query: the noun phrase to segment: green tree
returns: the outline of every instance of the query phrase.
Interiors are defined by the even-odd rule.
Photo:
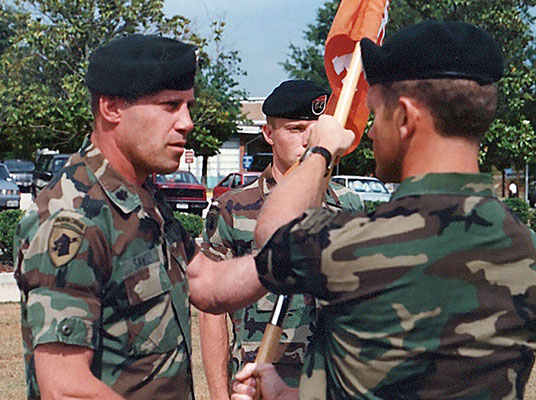
[[[5,48],[10,46],[11,42],[11,38],[14,33],[13,26],[15,10],[13,8],[2,3],[0,3],[0,54],[2,54]]]
[[[212,58],[206,50],[211,43],[221,41],[224,23],[215,23],[213,27],[214,37],[208,39],[201,37],[192,31],[189,20],[181,15],[166,17],[163,11],[164,0],[124,0],[120,1],[94,0],[13,0],[13,5],[18,12],[9,14],[3,2],[0,24],[10,21],[13,31],[11,44],[0,57],[0,130],[2,134],[3,149],[20,156],[31,157],[36,148],[47,147],[71,153],[80,146],[83,136],[91,131],[92,118],[89,106],[89,97],[84,81],[89,55],[99,46],[123,35],[134,33],[160,34],[195,44],[199,47],[199,71],[195,88],[200,106],[192,115],[197,126],[191,145],[199,154],[208,153],[206,148],[212,148],[215,153],[228,134],[236,130],[239,114],[236,108],[226,109],[226,98],[236,94],[233,74],[241,71],[236,67],[240,60],[235,52],[221,53]],[[209,103],[209,109],[201,109]]]
[[[197,105],[194,109],[192,115],[195,124],[193,132],[188,136],[188,146],[194,149],[197,155],[203,158],[202,175],[203,184],[206,184],[208,161],[209,157],[216,155],[224,142],[230,136],[237,133],[237,122],[245,119],[241,112],[241,100],[246,99],[246,93],[238,88],[238,83],[233,77],[244,73],[239,67],[240,59],[236,51],[225,51],[222,47],[224,22],[213,22],[212,27],[213,36],[211,41],[214,55],[206,66],[202,67],[197,76],[196,95],[196,101]]]
[[[403,26],[427,19],[461,21],[472,23],[485,29],[497,39],[501,45],[505,56],[505,77],[499,82],[499,107],[496,118],[482,144],[481,161],[484,170],[490,170],[492,166],[502,169],[512,166],[519,168],[527,161],[533,159],[536,145],[534,126],[530,121],[529,105],[534,101],[535,75],[534,68],[527,61],[531,53],[530,45],[533,39],[530,28],[535,21],[530,12],[531,8],[536,5],[536,0],[452,0],[441,2],[431,2],[427,0],[400,0],[391,3],[389,23],[387,27],[387,37]],[[328,0],[318,9],[316,22],[307,26],[304,35],[308,42],[302,49],[291,44],[289,57],[282,67],[293,77],[314,79],[320,83],[327,84],[323,69],[323,47],[332,21],[339,3],[339,0]],[[373,172],[373,164],[370,140],[364,137],[357,151],[343,159],[340,168],[346,172],[353,168],[353,173]]]

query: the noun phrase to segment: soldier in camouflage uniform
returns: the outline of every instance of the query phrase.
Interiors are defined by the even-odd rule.
[[[193,98],[193,86],[196,67],[195,47],[172,39],[153,36],[133,35],[113,42],[97,50],[91,57],[87,77],[95,120],[94,131],[62,170],[39,195],[20,223],[16,240],[16,276],[22,297],[22,327],[29,398],[54,397],[113,399],[193,399],[191,358],[189,302],[185,268],[196,252],[195,244],[145,177],[151,172],[168,173],[177,170],[187,135],[193,126],[189,111]]]
[[[216,260],[228,259],[256,252],[253,234],[256,219],[266,197],[290,166],[296,163],[306,148],[308,137],[308,127],[323,113],[328,93],[310,80],[292,80],[284,82],[273,91],[263,104],[263,111],[269,122],[262,128],[265,139],[273,148],[273,161],[256,181],[247,186],[227,192],[214,201],[207,215],[202,248],[206,255]],[[295,295],[286,318],[278,358],[275,363],[276,368],[287,384],[297,388],[307,344],[312,334],[316,317],[316,301],[309,295]],[[254,361],[266,326],[269,321],[276,299],[276,295],[268,294],[255,303],[230,314],[233,327],[230,368],[233,374],[247,362]],[[229,342],[225,315],[213,315],[200,313],[200,330],[205,369],[212,399],[228,398],[228,374]],[[363,210],[362,202],[356,193],[338,184],[332,183],[328,187],[323,205],[332,210]]]
[[[376,117],[369,134],[373,142],[378,178],[402,182],[390,201],[368,216],[313,208],[301,215],[299,207],[283,217],[282,205],[301,199],[304,208],[314,201],[310,189],[320,187],[329,158],[318,152],[305,159],[268,199],[259,216],[255,237],[259,244],[267,242],[256,257],[256,267],[262,284],[275,293],[310,293],[322,300],[318,324],[306,360],[299,391],[285,386],[270,364],[249,364],[236,375],[234,399],[250,399],[255,392],[250,376],[259,378],[263,399],[283,398],[326,399],[521,399],[534,362],[536,322],[536,235],[523,224],[494,196],[492,176],[478,173],[478,144],[493,119],[497,96],[493,83],[502,77],[503,63],[500,47],[486,32],[466,23],[429,21],[401,30],[381,47],[366,39],[361,42],[364,66],[370,85],[367,104]],[[333,118],[323,116],[312,130],[311,145],[324,147],[329,155],[339,156],[351,141],[350,133],[341,129]],[[279,224],[297,216],[277,231]],[[291,187],[295,197],[284,196]]]

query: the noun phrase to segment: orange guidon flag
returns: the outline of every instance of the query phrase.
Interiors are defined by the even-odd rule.
[[[374,41],[378,44],[382,43],[385,33],[385,29],[388,19],[389,0],[341,0],[340,4],[327,38],[325,48],[324,63],[327,76],[333,92],[329,100],[326,113],[333,115],[353,53],[356,43],[365,37]],[[359,79],[357,89],[353,99],[346,125],[346,129],[351,129],[355,135],[355,141],[345,154],[352,152],[358,145],[365,129],[369,114],[369,110],[366,106],[366,97],[368,89],[368,85],[362,74]]]

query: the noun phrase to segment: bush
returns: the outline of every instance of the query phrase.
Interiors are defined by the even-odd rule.
[[[193,214],[189,214],[185,213],[175,212],[174,214],[181,224],[188,232],[192,238],[196,238],[200,236],[203,228],[203,221],[202,217]]]
[[[370,214],[374,212],[378,206],[382,204],[384,202],[378,201],[364,201],[365,208],[365,212],[368,214]]]
[[[536,209],[531,208],[529,213],[529,217],[528,224],[529,228],[535,231],[536,231]]]
[[[524,199],[518,198],[508,198],[503,201],[506,206],[513,211],[515,215],[519,218],[519,220],[526,224],[530,223],[529,222],[529,218],[531,213],[531,209]]]
[[[12,266],[13,264],[13,247],[14,237],[17,225],[21,218],[24,212],[23,210],[8,210],[0,212],[0,250],[2,253],[0,256],[0,264],[6,264]]]

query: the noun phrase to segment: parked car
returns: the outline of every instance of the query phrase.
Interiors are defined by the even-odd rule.
[[[14,159],[4,159],[4,165],[8,168],[10,176],[17,185],[21,192],[30,192],[32,184],[33,179],[33,175],[35,168],[34,164],[30,160]]]
[[[0,209],[18,209],[20,205],[20,191],[18,187],[10,176],[9,172],[5,165],[6,164],[0,164]]]
[[[162,193],[166,201],[174,210],[188,212],[198,215],[202,215],[202,211],[206,208],[208,204],[206,196],[206,188],[200,184],[193,174],[188,171],[180,170],[169,174],[153,174],[153,181]]]
[[[386,202],[390,200],[391,195],[383,182],[374,177],[370,177],[350,175],[339,175],[331,178],[331,180],[349,188],[357,192],[362,201],[375,201]]]
[[[250,168],[247,169],[250,171],[258,171],[262,172],[272,161],[273,157],[273,153],[269,152],[265,153],[259,153],[253,154],[253,162]]]
[[[35,196],[44,186],[50,182],[55,174],[60,171],[70,156],[66,154],[60,154],[55,152],[39,154],[36,161],[32,187],[32,192]]]
[[[215,199],[224,193],[230,190],[238,187],[244,185],[248,184],[255,181],[261,174],[261,172],[235,172],[229,174],[218,183],[213,189],[213,199]]]

